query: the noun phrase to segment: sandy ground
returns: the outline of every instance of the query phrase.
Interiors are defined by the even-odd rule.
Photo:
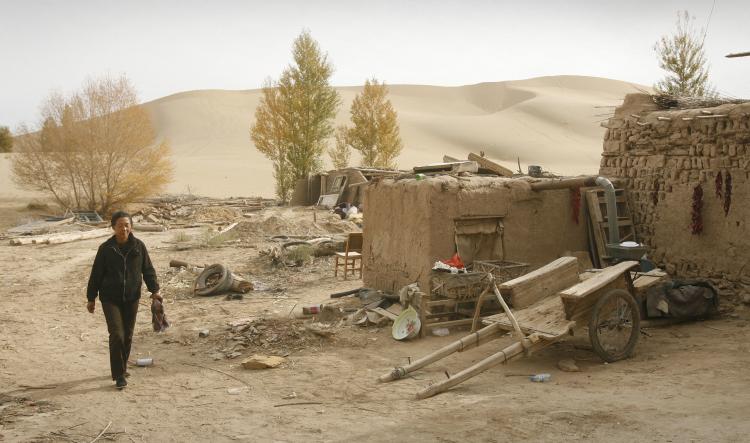
[[[524,80],[482,83],[474,85],[447,87],[420,85],[391,85],[389,97],[398,113],[404,148],[397,161],[400,168],[409,169],[417,165],[442,161],[444,155],[465,159],[469,152],[485,151],[487,156],[514,170],[519,160],[524,172],[531,163],[560,174],[595,174],[599,168],[604,130],[600,125],[628,93],[638,92],[649,88],[617,80],[579,76],[551,76]],[[262,94],[260,90],[236,91],[203,90],[179,93],[143,104],[151,114],[159,137],[167,140],[172,147],[176,178],[166,191],[172,193],[189,193],[218,197],[258,195],[272,198],[274,191],[271,162],[254,148],[248,131],[254,120],[254,113]],[[8,172],[9,156],[0,154],[0,197],[29,196],[12,183]],[[334,124],[349,124],[351,102],[362,87],[339,87],[342,103]],[[355,152],[351,165],[360,164]],[[326,168],[331,166],[325,154]]]
[[[153,356],[154,367],[131,369],[130,385],[122,392],[116,391],[109,377],[106,327],[98,305],[94,316],[85,312],[85,284],[99,239],[52,246],[0,246],[0,326],[0,441],[91,441],[109,424],[107,439],[119,441],[449,441],[747,441],[750,375],[750,314],[741,305],[713,320],[645,331],[634,359],[606,365],[587,349],[585,337],[577,335],[528,358],[491,370],[427,401],[414,399],[415,391],[475,362],[510,342],[507,338],[452,357],[415,373],[412,378],[380,385],[374,379],[394,365],[425,354],[459,337],[463,331],[451,330],[451,335],[401,343],[390,338],[389,329],[342,327],[329,340],[302,333],[296,339],[284,338],[268,346],[239,347],[242,356],[228,360],[224,355],[233,345],[227,322],[245,318],[264,319],[282,330],[295,322],[286,318],[294,307],[327,299],[330,293],[360,287],[361,281],[335,280],[330,259],[321,258],[302,268],[274,269],[260,253],[270,232],[257,233],[244,229],[234,244],[176,251],[175,232],[138,234],[148,246],[160,277],[172,326],[165,334],[152,332],[148,309],[143,306],[136,330],[133,357]],[[220,262],[262,284],[268,290],[250,293],[242,300],[190,296],[190,274],[168,269],[168,261],[174,257],[197,263]],[[262,371],[243,370],[238,363],[246,356],[257,351],[288,356],[280,368]],[[0,231],[8,228],[17,217],[28,217],[20,201],[0,201]],[[567,373],[556,369],[557,360],[574,357],[583,372]],[[276,209],[278,215],[308,224],[309,211]],[[526,377],[505,375],[551,372],[551,382],[531,383]],[[210,329],[209,338],[198,338],[199,329]]]

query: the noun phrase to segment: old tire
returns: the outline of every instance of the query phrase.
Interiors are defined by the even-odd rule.
[[[194,291],[196,295],[203,296],[207,296],[226,292],[232,286],[232,275],[230,270],[226,267],[220,264],[215,264],[208,267],[200,274],[196,280]],[[206,283],[209,277],[216,275],[216,274],[220,274],[219,279],[211,286],[207,286]]]
[[[588,327],[590,339],[594,352],[606,362],[615,362],[631,356],[639,338],[640,332],[640,314],[638,306],[632,295],[624,289],[613,289],[599,298],[593,308]]]

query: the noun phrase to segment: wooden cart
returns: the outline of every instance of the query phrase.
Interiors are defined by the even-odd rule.
[[[640,312],[635,299],[630,271],[638,266],[637,261],[625,261],[608,268],[588,271],[578,276],[576,270],[577,282],[571,286],[565,275],[570,276],[570,263],[576,264],[575,257],[563,257],[535,271],[500,285],[501,290],[490,277],[491,290],[503,308],[504,313],[485,318],[482,322],[486,326],[440,349],[405,366],[399,366],[378,378],[381,383],[406,377],[410,373],[452,354],[481,345],[505,335],[510,331],[517,341],[509,346],[445,380],[431,385],[417,393],[417,398],[427,398],[444,391],[492,367],[535,352],[567,336],[578,326],[587,326],[593,350],[605,361],[612,362],[631,356],[639,337]],[[512,300],[514,295],[530,304],[519,310],[511,311],[505,298]]]

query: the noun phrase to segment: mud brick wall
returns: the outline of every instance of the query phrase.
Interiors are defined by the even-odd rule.
[[[527,180],[492,177],[469,177],[435,176],[423,180],[407,179],[383,179],[366,187],[364,197],[365,214],[363,232],[363,278],[365,286],[393,293],[405,285],[415,282],[424,290],[429,287],[430,272],[435,261],[450,258],[455,252],[455,219],[464,217],[489,216],[501,218],[504,227],[502,239],[503,259],[530,264],[532,270],[559,257],[566,251],[579,251],[587,249],[585,225],[574,221],[570,192],[566,190],[533,192]]]
[[[750,293],[750,156],[750,104],[724,105],[712,108],[666,111],[657,109],[647,94],[633,94],[627,96],[623,104],[607,122],[600,174],[621,179],[629,191],[629,202],[638,239],[652,248],[650,257],[671,274],[680,277],[696,277],[712,279],[725,292],[737,294]],[[702,192],[702,233],[693,233],[693,199],[695,188],[700,185]],[[726,201],[728,176],[731,176],[730,202]],[[717,184],[721,184],[721,196],[717,195]]]

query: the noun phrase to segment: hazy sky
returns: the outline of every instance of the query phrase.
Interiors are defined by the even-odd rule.
[[[13,128],[21,122],[36,123],[40,102],[54,90],[68,92],[79,87],[87,77],[125,73],[136,86],[143,102],[182,91],[200,89],[258,89],[267,77],[276,78],[289,62],[292,42],[304,27],[309,29],[335,66],[333,85],[356,85],[373,76],[390,84],[460,85],[563,74],[597,76],[650,85],[661,77],[652,47],[661,35],[673,31],[677,10],[688,9],[700,27],[709,26],[705,42],[713,82],[721,93],[750,99],[750,57],[729,59],[723,56],[731,52],[750,51],[750,6],[747,0],[631,1],[407,1],[310,0],[304,1],[266,0],[262,1],[58,0],[0,0],[0,124]]]

